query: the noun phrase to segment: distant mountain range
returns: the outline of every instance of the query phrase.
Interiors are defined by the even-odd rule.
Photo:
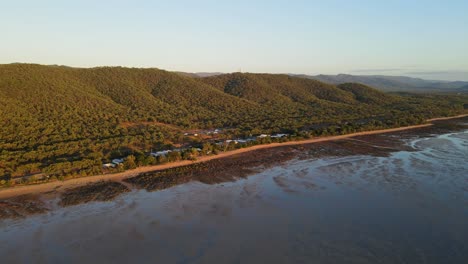
[[[458,81],[451,81],[429,80],[422,79],[403,76],[366,75],[357,75],[340,74],[336,75],[318,75],[314,76],[308,75],[293,75],[299,77],[313,79],[332,84],[351,83],[359,83],[374,87],[384,91],[396,91],[419,92],[468,92],[468,82]]]
[[[351,75],[347,74],[327,75],[316,75],[294,74],[288,74],[295,77],[317,80],[326,83],[336,85],[346,83],[358,83],[373,87],[386,92],[394,91],[403,92],[455,92],[468,93],[468,82],[464,81],[454,81],[428,80],[404,76],[367,75]],[[224,73],[216,72],[211,73],[207,72],[193,73],[177,72],[180,74],[193,77],[210,77],[220,75]]]
[[[174,72],[176,73],[184,76],[195,77],[201,77],[199,78],[210,77],[220,75],[221,75],[225,74],[221,72],[198,72],[194,73],[182,72]]]

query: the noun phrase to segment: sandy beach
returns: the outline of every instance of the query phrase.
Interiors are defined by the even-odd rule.
[[[279,143],[274,143],[254,146],[246,148],[230,151],[211,156],[203,156],[194,161],[190,161],[186,160],[159,165],[141,167],[123,172],[111,174],[107,174],[71,179],[64,181],[60,181],[45,183],[34,185],[28,185],[8,188],[0,190],[0,199],[8,198],[21,195],[43,193],[51,191],[62,191],[68,188],[81,186],[85,184],[105,180],[120,181],[144,173],[184,166],[192,164],[205,162],[216,159],[220,159],[235,155],[262,149],[274,148],[277,147],[298,145],[337,140],[361,136],[388,133],[401,131],[432,126],[432,123],[425,123],[427,124],[416,125],[396,128],[366,131],[348,134],[344,135],[321,137],[304,140]],[[426,120],[429,122],[460,118],[468,116],[468,114],[464,114],[450,117],[436,118]]]

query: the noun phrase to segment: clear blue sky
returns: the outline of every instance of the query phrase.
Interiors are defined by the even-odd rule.
[[[82,67],[109,65],[119,65],[135,67],[151,67],[192,72],[209,71],[233,72],[239,70],[253,72],[328,74],[338,73],[408,75],[431,79],[468,80],[468,0],[424,1],[380,1],[376,0],[348,1],[293,1],[242,1],[181,1],[57,0],[0,0],[0,63],[27,62],[46,64],[59,64]]]

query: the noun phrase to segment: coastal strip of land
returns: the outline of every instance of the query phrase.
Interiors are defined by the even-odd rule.
[[[427,122],[441,121],[446,120],[461,118],[466,117],[468,116],[468,114],[461,114],[461,115],[445,117],[432,118],[427,120]]]
[[[217,155],[207,156],[203,156],[194,161],[186,160],[158,165],[140,167],[122,172],[111,174],[106,174],[77,178],[61,181],[50,182],[34,185],[27,185],[7,188],[0,190],[0,199],[3,199],[28,194],[35,194],[53,191],[62,191],[68,188],[78,187],[87,184],[107,180],[122,182],[122,180],[136,176],[140,174],[157,171],[199,163],[205,162],[216,159],[220,159],[235,155],[262,149],[274,148],[276,147],[309,144],[321,142],[338,140],[360,136],[371,135],[395,132],[432,126],[432,122],[467,117],[468,114],[430,119],[426,120],[430,123],[394,128],[359,132],[343,135],[320,137],[305,140],[293,141],[278,143],[263,144],[221,153]]]

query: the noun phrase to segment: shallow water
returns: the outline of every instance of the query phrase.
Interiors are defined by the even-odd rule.
[[[463,131],[410,139],[405,144],[415,150],[395,151],[386,156],[355,155],[318,158],[313,157],[297,159],[236,181],[209,185],[194,181],[159,191],[151,192],[139,190],[124,194],[109,202],[95,202],[53,210],[48,213],[15,220],[0,220],[0,255],[3,263],[126,263],[130,262],[147,263],[287,263],[465,263],[468,258],[468,131]]]

